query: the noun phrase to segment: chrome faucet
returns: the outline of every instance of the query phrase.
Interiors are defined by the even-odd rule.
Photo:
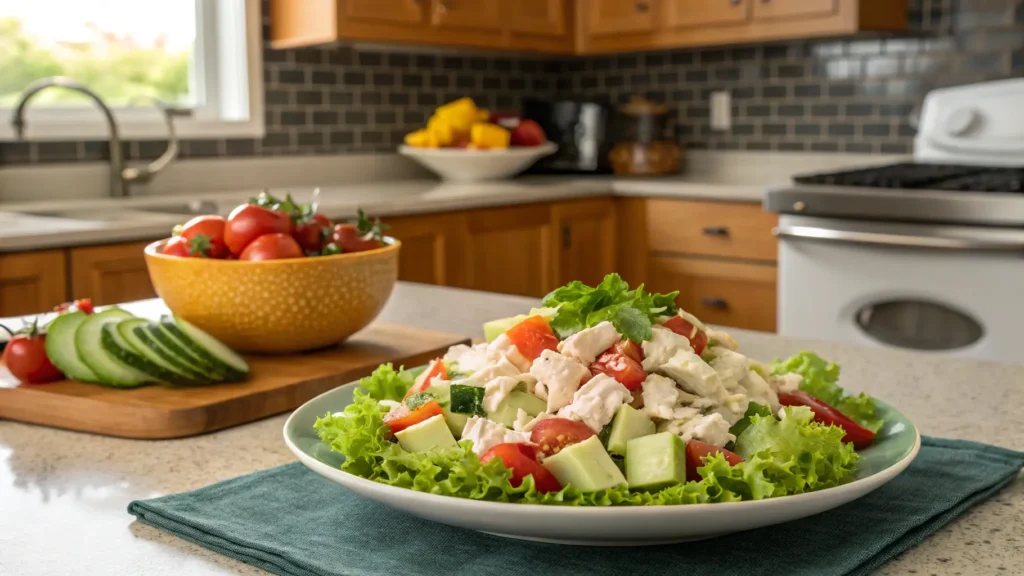
[[[50,77],[38,80],[27,87],[21,95],[15,107],[11,122],[18,140],[23,138],[25,126],[24,111],[28,103],[36,94],[50,87],[61,87],[79,92],[89,97],[105,116],[109,130],[110,180],[110,197],[128,197],[130,184],[148,182],[160,171],[173,162],[177,155],[179,147],[173,123],[173,116],[186,116],[190,114],[190,110],[171,107],[154,98],[155,106],[163,113],[168,131],[168,147],[160,157],[143,167],[125,167],[117,124],[111,110],[97,94],[79,82],[67,77]]]

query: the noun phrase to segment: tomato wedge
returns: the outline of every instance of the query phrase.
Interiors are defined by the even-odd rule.
[[[875,437],[875,433],[863,427],[830,405],[800,390],[791,393],[779,394],[779,402],[785,406],[808,406],[814,414],[814,420],[826,424],[834,425],[843,429],[846,433],[843,438],[843,442],[852,442],[855,448],[859,449],[869,446]]]
[[[531,316],[506,331],[506,335],[521,354],[532,362],[538,358],[544,350],[557,351],[558,339],[544,318],[540,316]]]
[[[630,391],[640,389],[647,376],[640,363],[626,355],[613,352],[605,352],[590,366],[591,373],[595,376],[602,373],[612,377],[622,384]]]
[[[434,416],[444,414],[440,405],[436,400],[430,400],[414,410],[410,410],[403,405],[395,409],[384,417],[384,423],[390,428],[392,433],[396,433],[409,427],[424,421]]]
[[[535,450],[529,445],[518,443],[503,443],[493,447],[481,457],[481,462],[485,463],[495,458],[500,459],[504,465],[512,471],[510,482],[514,487],[520,486],[524,478],[529,475],[533,476],[535,486],[538,492],[557,492],[563,488],[553,474],[537,462]]]
[[[674,332],[687,338],[690,342],[690,344],[696,354],[701,354],[706,347],[708,340],[706,333],[698,328],[682,317],[677,315],[665,322],[664,326]]]
[[[642,363],[644,359],[644,356],[642,348],[639,344],[628,339],[624,339],[605,352],[616,352],[626,356],[638,363]]]
[[[441,358],[437,358],[431,362],[427,369],[416,379],[414,383],[406,393],[405,398],[417,393],[425,391],[429,387],[431,382],[434,378],[439,376],[443,379],[448,379],[448,371]]]
[[[705,457],[717,453],[722,453],[728,463],[732,466],[742,462],[743,458],[732,452],[714,445],[697,440],[689,440],[686,445],[686,472],[688,481],[702,481],[702,476],[697,472],[697,468],[703,466]]]
[[[564,418],[547,418],[537,423],[531,431],[530,440],[545,455],[549,456],[558,452],[567,446],[581,442],[595,435],[594,431],[584,423]]]

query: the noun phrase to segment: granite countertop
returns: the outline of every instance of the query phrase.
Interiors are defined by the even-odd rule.
[[[128,501],[194,489],[243,474],[295,461],[281,439],[284,415],[196,438],[167,441],[136,441],[102,437],[0,421],[0,574],[49,574],[162,575],[265,574],[261,570],[221,556],[137,522],[126,511]],[[923,434],[976,440],[1024,451],[1024,428],[1019,426],[1019,408],[1024,402],[1024,367],[936,357],[927,355],[785,338],[763,333],[734,330],[742,351],[755,358],[768,359],[811,348],[842,365],[844,386],[883,397],[913,420]],[[939,575],[1014,573],[1024,561],[1024,545],[1018,535],[1024,533],[1024,483],[1016,482],[880,570],[881,574],[932,574]],[[380,320],[480,336],[482,321],[518,313],[536,304],[532,299],[400,283]],[[157,313],[158,300],[130,306],[136,313]]]
[[[760,203],[765,189],[771,182],[760,184],[741,179],[711,181],[705,177],[678,177],[625,179],[606,177],[527,177],[503,181],[471,183],[447,183],[434,180],[407,180],[361,183],[321,187],[321,212],[334,219],[355,218],[357,206],[372,215],[387,217],[611,195],[636,196],[656,196],[736,202]],[[218,212],[224,215],[260,190],[254,189],[223,192],[141,197],[122,199],[103,198],[87,200],[0,204],[0,252],[5,252],[158,238],[168,235],[170,228],[188,219],[190,215],[160,213],[170,205],[181,205],[202,200],[216,203]],[[296,199],[306,200],[311,192],[308,188],[295,190]]]

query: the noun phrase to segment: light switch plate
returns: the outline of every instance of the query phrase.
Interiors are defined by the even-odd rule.
[[[711,93],[710,98],[710,111],[711,117],[710,122],[712,130],[723,131],[727,131],[731,129],[731,93],[727,91],[716,91]]]

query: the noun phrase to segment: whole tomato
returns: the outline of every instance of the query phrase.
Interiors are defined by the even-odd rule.
[[[3,350],[3,362],[14,376],[23,382],[32,384],[49,382],[61,379],[63,375],[50,361],[46,354],[45,347],[46,335],[38,330],[35,324],[31,324],[26,333],[16,333]]]
[[[325,228],[320,222],[314,220],[296,225],[292,234],[293,238],[297,241],[304,251],[311,253],[319,253],[326,239]]]
[[[271,233],[262,235],[250,242],[240,256],[239,260],[257,261],[296,258],[304,258],[304,253],[301,247],[292,236],[286,233]]]
[[[313,215],[313,220],[318,223],[322,226],[327,229],[331,229],[334,225],[332,221],[321,213],[317,213]]]
[[[372,233],[368,234],[360,234],[356,225],[350,224],[340,224],[335,226],[331,241],[337,245],[343,253],[358,252],[380,248],[384,244],[379,240],[374,238]]]
[[[165,255],[181,257],[187,257],[191,256],[188,239],[187,240],[181,236],[175,236],[170,239],[164,247],[161,253]]]
[[[193,218],[183,225],[180,236],[187,240],[192,251],[207,257],[220,259],[224,258],[230,253],[225,241],[226,219],[217,215],[206,215]]]
[[[290,217],[284,213],[249,204],[245,204],[238,207],[230,213],[225,226],[224,240],[232,254],[241,255],[248,245],[258,237],[269,234],[287,234],[291,232],[292,224]]]

